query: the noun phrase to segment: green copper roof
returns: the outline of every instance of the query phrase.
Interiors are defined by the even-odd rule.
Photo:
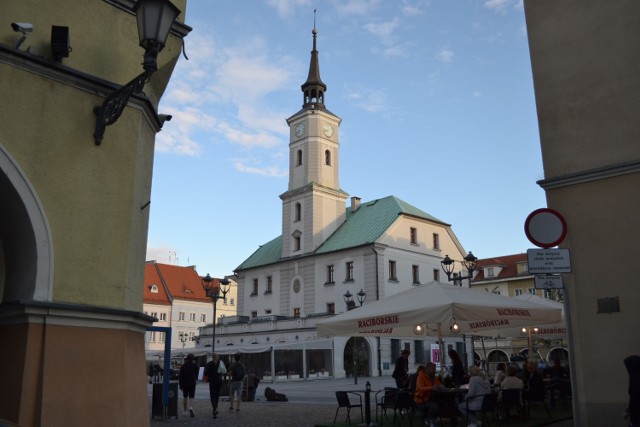
[[[373,243],[377,241],[396,220],[399,215],[404,214],[444,224],[444,222],[409,204],[393,196],[389,196],[384,198],[362,203],[354,213],[349,206],[346,210],[346,221],[313,253],[322,254],[347,249]],[[282,238],[280,236],[262,246],[241,264],[236,271],[275,263],[282,260],[281,255],[281,246]]]

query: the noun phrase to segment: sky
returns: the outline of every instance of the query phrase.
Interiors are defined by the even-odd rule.
[[[194,30],[185,38],[185,57],[180,57],[158,111],[174,117],[156,137],[147,259],[180,266],[195,265],[198,273],[220,277],[230,274],[261,245],[281,235],[281,198],[288,186],[288,119],[303,106],[301,87],[308,74],[315,14],[321,77],[326,86],[325,106],[340,118],[340,188],[365,202],[393,195],[451,225],[463,247],[481,259],[521,253],[534,246],[526,238],[523,225],[529,212],[546,206],[544,191],[535,182],[544,178],[523,4],[520,0],[189,0],[185,21]]]

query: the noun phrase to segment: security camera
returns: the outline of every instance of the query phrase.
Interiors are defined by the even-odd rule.
[[[33,24],[29,23],[25,23],[15,22],[11,24],[12,28],[15,32],[20,32],[24,34],[29,33],[33,31]]]

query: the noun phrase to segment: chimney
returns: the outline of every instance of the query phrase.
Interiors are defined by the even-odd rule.
[[[351,212],[355,212],[359,209],[361,200],[361,198],[354,196],[352,197],[351,198]]]

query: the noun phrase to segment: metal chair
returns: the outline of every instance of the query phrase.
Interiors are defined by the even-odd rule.
[[[338,404],[334,418],[334,425],[336,422],[338,411],[343,407],[347,409],[347,420],[350,426],[351,425],[350,414],[350,410],[353,408],[360,408],[361,416],[361,421],[364,422],[362,396],[358,393],[346,391],[336,391],[335,393]],[[351,403],[348,395],[351,395],[358,398],[358,403]]]
[[[510,414],[509,415],[509,410],[511,407],[515,407],[518,414],[522,413],[522,389],[505,389],[501,391],[501,395],[500,410],[504,414],[503,418],[508,418]]]
[[[378,421],[378,411],[380,408],[381,416],[386,416],[386,409],[393,409],[396,403],[398,393],[400,389],[389,387],[385,387],[384,389],[379,391],[375,393],[376,409],[376,421]]]
[[[498,419],[498,423],[500,426],[500,419],[497,413],[498,409],[498,392],[493,392],[482,395],[482,404],[481,409],[477,410],[467,410],[467,425],[469,422],[469,413],[475,413],[480,412],[483,425],[489,426],[487,414],[491,414],[493,419]],[[467,402],[472,398],[480,396],[481,395],[475,395],[477,396],[468,397],[466,401]]]

